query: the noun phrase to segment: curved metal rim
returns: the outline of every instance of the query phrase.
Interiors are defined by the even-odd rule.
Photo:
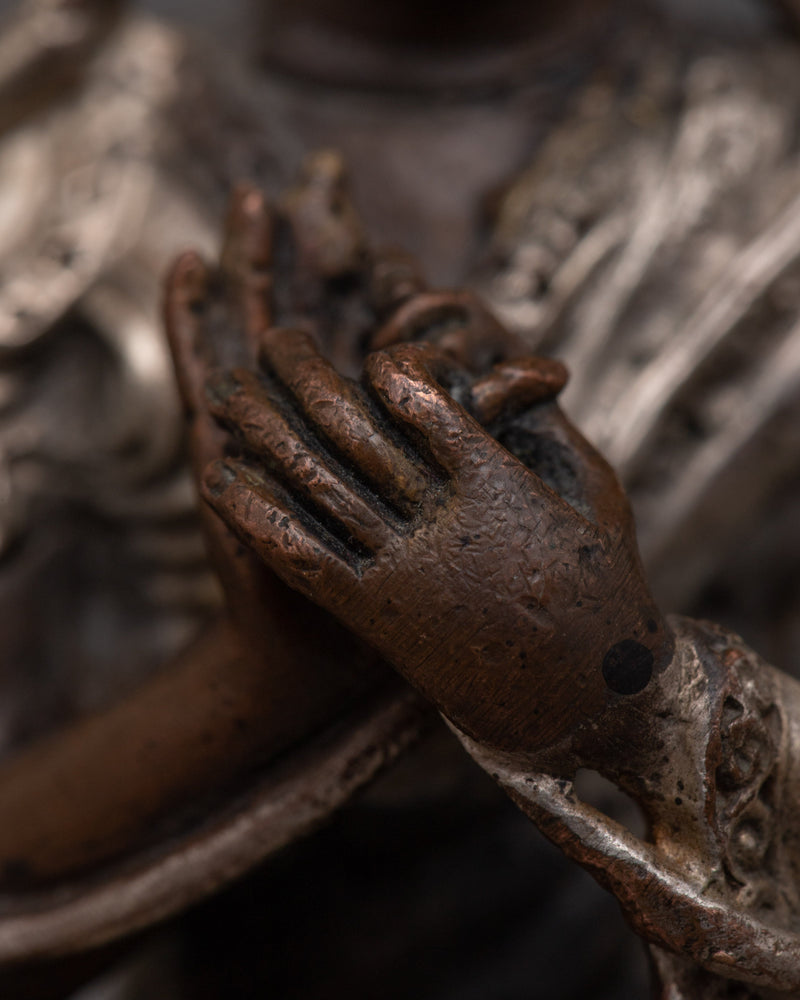
[[[429,714],[418,696],[409,691],[376,698],[275,766],[257,788],[197,829],[171,844],[160,856],[115,867],[102,881],[5,898],[8,914],[0,918],[0,965],[61,956],[98,947],[171,916],[220,888],[298,837],[307,834],[344,803],[419,736]]]

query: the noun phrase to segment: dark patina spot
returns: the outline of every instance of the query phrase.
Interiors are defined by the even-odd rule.
[[[602,666],[603,677],[608,687],[617,694],[630,695],[640,692],[647,686],[652,676],[654,659],[651,651],[639,642],[627,638],[611,647],[605,655]]]

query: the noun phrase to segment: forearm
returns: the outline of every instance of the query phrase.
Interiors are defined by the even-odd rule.
[[[254,655],[244,650],[226,619],[207,628],[192,644],[154,677],[109,710],[91,717],[11,758],[0,769],[0,864],[5,890],[30,889],[86,871],[142,848],[163,836],[167,820],[171,831],[201,802],[206,813],[224,801],[238,778],[319,728],[366,688],[365,662],[336,663],[337,645],[333,632],[314,644],[306,638],[301,656],[286,639],[291,634],[285,627],[265,636],[265,648]]]

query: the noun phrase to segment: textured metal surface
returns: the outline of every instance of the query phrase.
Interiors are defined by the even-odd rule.
[[[746,547],[739,544],[741,530],[796,477],[797,406],[800,395],[800,331],[796,323],[798,256],[797,152],[793,129],[797,72],[795,48],[775,45],[763,51],[699,55],[686,64],[674,49],[640,38],[648,57],[629,49],[611,74],[586,88],[562,128],[555,132],[502,207],[493,249],[508,264],[484,287],[503,317],[527,332],[537,350],[557,351],[577,373],[565,396],[566,409],[608,457],[630,490],[639,521],[642,550],[657,592],[670,607],[689,607],[727,562],[729,578]],[[636,74],[637,86],[623,97],[622,75],[626,66]]]
[[[115,35],[104,15],[73,46],[57,104],[46,89],[32,88],[0,146],[3,284],[3,534],[7,551],[0,570],[3,610],[2,743],[21,747],[49,728],[111,701],[178,649],[222,600],[205,563],[187,474],[182,464],[180,419],[157,317],[158,275],[174,252],[189,244],[213,254],[218,219],[232,180],[250,176],[275,193],[311,145],[336,140],[347,153],[372,232],[417,239],[430,268],[463,282],[472,261],[486,256],[475,222],[477,200],[491,192],[493,240],[476,282],[501,314],[533,343],[568,358],[576,374],[565,404],[619,464],[634,502],[652,582],[667,607],[705,608],[735,623],[773,659],[790,668],[800,648],[795,552],[797,543],[796,168],[796,50],[775,37],[743,46],[626,25],[597,51],[582,52],[579,71],[520,94],[509,92],[453,106],[332,90],[326,94],[212,58],[154,22],[126,20]],[[48,43],[10,47],[34,70]],[[532,165],[498,198],[497,185],[528,161]],[[6,109],[20,79],[13,70],[3,76]],[[551,888],[548,912],[564,915]],[[584,887],[575,910],[593,906]]]
[[[212,413],[237,439],[244,453],[206,466],[203,495],[222,518],[285,582],[325,608],[377,649],[450,720],[469,751],[553,841],[617,896],[634,928],[650,942],[693,960],[713,974],[784,992],[800,990],[800,937],[798,933],[796,765],[800,688],[722,630],[675,619],[672,631],[663,623],[640,574],[630,513],[612,471],[564,420],[552,399],[563,383],[548,362],[506,356],[470,380],[457,360],[481,330],[459,316],[459,295],[411,321],[393,328],[400,343],[368,356],[360,385],[340,378],[303,332],[266,328],[260,335],[259,369],[211,374],[207,382]],[[640,840],[576,798],[573,783],[579,767],[593,769],[614,782],[643,808],[648,837]],[[495,415],[485,430],[477,421]],[[403,343],[413,333],[422,343]]]

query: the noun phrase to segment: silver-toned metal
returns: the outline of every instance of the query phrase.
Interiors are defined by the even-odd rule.
[[[624,98],[613,76],[589,85],[502,204],[492,249],[503,266],[488,274],[481,287],[502,317],[527,336],[534,349],[560,354],[576,374],[565,394],[565,407],[616,468],[631,495],[637,514],[641,550],[657,593],[669,607],[689,608],[726,564],[732,577],[742,559],[741,528],[781,494],[795,477],[800,393],[800,198],[796,182],[798,163],[792,136],[796,114],[797,66],[795,46],[773,42],[767,48],[697,56],[686,69],[663,42],[637,37],[647,55],[637,66],[637,86]],[[744,462],[751,471],[743,483],[740,471]]]
[[[323,104],[303,87],[201,64],[187,41],[155,20],[120,15],[117,5],[30,0],[16,11],[0,36],[0,601],[3,609],[0,745],[9,755],[52,726],[106,704],[154,671],[222,605],[217,585],[206,565],[182,443],[181,419],[158,315],[161,275],[172,255],[189,244],[212,256],[229,183],[252,174],[274,192],[323,129]],[[509,163],[474,173],[482,183],[526,159],[529,164],[494,202],[490,244],[463,254],[480,265],[458,276],[481,290],[498,314],[536,349],[565,358],[573,373],[565,408],[619,469],[636,509],[644,561],[664,607],[721,609],[788,670],[798,662],[800,595],[797,573],[800,424],[800,165],[795,140],[800,74],[795,46],[782,38],[707,46],[633,27],[614,36],[595,76],[577,82],[554,128],[532,129],[525,145],[499,142]],[[618,889],[633,918],[658,927],[658,941],[693,957],[691,967],[663,951],[656,960],[675,997],[726,995],[731,977],[797,991],[797,906],[791,881],[800,822],[789,788],[798,739],[796,687],[730,637],[681,624],[682,717],[658,720],[675,766],[652,791],[653,844],[643,844],[579,802],[570,787],[536,774],[502,772],[503,781],[554,840]],[[185,883],[169,904],[99,886],[119,909],[106,935],[128,931],[216,886],[306,825],[289,817],[282,834],[213,867],[210,851],[171,856]],[[50,920],[81,911],[87,921],[48,939],[47,921],[15,915],[0,925],[0,953],[6,957],[70,950],[100,939],[107,915],[82,888]],[[391,158],[392,104],[351,99],[337,94],[335,116],[357,180]],[[360,742],[352,731],[354,772],[317,803],[319,817],[370,776],[384,752]],[[642,907],[655,879],[704,932],[681,944],[675,910]],[[447,233],[447,219],[473,217],[474,203],[436,207],[421,195],[432,233]],[[528,115],[529,104],[496,98],[491,136]],[[469,132],[470,110],[446,108],[448,136]],[[691,793],[698,826],[670,834],[672,817],[685,814]],[[394,731],[397,750],[418,725],[411,710],[403,731],[375,728],[378,742]],[[46,58],[60,94],[32,87]],[[726,665],[717,690],[699,690],[712,662]],[[414,131],[414,117],[399,102],[399,145]],[[625,898],[620,871],[648,887]],[[201,123],[185,113],[195,101],[210,109]],[[441,155],[435,166],[459,173],[458,158]],[[756,762],[751,773],[735,756],[743,746]],[[469,748],[490,771],[504,767]],[[447,176],[437,175],[436,192],[448,191]],[[379,136],[363,123],[386,122]]]
[[[608,775],[643,807],[649,825],[646,842],[579,799],[572,781],[512,765],[462,736],[466,748],[549,837],[618,897],[632,926],[654,945],[692,960],[712,974],[793,995],[800,987],[800,900],[796,878],[800,826],[797,813],[797,736],[800,687],[795,680],[771,668],[736,637],[719,627],[674,618],[677,657],[659,680],[666,708],[649,718],[650,759],[638,752],[610,765]]]

